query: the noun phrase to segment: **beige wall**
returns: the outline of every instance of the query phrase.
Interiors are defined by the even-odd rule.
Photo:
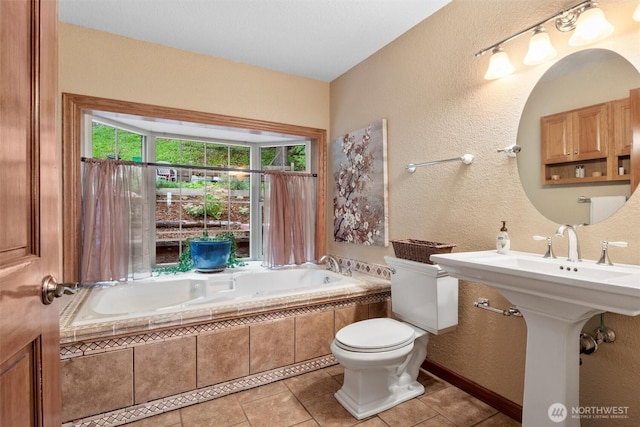
[[[383,117],[388,119],[389,211],[391,239],[414,238],[457,243],[456,251],[492,250],[501,219],[508,221],[512,249],[544,253],[543,243],[531,240],[533,235],[552,235],[558,226],[544,217],[531,205],[520,183],[516,161],[495,151],[516,142],[519,119],[530,92],[551,63],[528,68],[522,64],[529,37],[524,36],[504,46],[517,69],[513,75],[496,81],[483,80],[489,57],[475,58],[474,53],[566,7],[566,1],[456,0],[389,45],[331,83],[331,139]],[[507,307],[509,303],[491,288],[463,281],[460,286],[460,323],[455,332],[432,338],[429,347],[430,359],[518,403],[522,402],[526,326],[522,319],[502,317],[471,307],[478,296],[488,297],[497,306]],[[584,357],[581,369],[581,405],[630,406],[630,420],[608,421],[607,425],[637,425],[640,420],[640,401],[637,390],[640,378],[640,319],[606,313],[606,323],[618,333],[616,344],[604,344],[596,354]],[[611,253],[615,261],[640,265],[640,192],[636,192],[619,212],[604,222],[579,230],[583,258],[598,259],[601,239],[630,241],[631,246]],[[626,57],[636,68],[640,68],[640,25],[630,19],[637,0],[603,0],[598,3],[616,27],[615,35],[595,46],[614,50]],[[393,255],[392,248],[368,247],[332,242],[332,218],[329,214],[327,238],[329,253],[382,264],[384,255]],[[474,164],[450,163],[418,169],[413,175],[404,170],[406,164],[454,157],[471,152],[475,157]],[[576,50],[567,46],[568,36],[549,29],[560,59]],[[556,253],[566,254],[566,241],[555,239]],[[591,333],[597,325],[595,318],[585,329]],[[582,425],[604,425],[585,420]]]
[[[325,129],[329,128],[329,83],[319,81],[162,46],[68,24],[61,23],[59,27],[59,90],[65,92],[234,116]]]

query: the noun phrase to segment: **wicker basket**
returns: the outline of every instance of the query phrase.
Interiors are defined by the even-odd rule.
[[[392,240],[394,251],[398,258],[430,264],[437,264],[434,262],[430,261],[429,257],[433,254],[450,253],[456,245],[452,244],[434,242],[411,239],[406,239],[404,240]]]

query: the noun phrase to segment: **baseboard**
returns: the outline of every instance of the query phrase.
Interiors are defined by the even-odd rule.
[[[425,370],[440,378],[454,386],[464,391],[517,421],[522,422],[522,406],[517,404],[482,386],[456,373],[441,365],[427,359],[420,366]]]

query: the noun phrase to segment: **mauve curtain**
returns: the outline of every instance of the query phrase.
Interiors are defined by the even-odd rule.
[[[264,223],[263,249],[264,255],[263,267],[276,267],[293,264],[301,264],[315,260],[315,227],[316,217],[315,212],[316,200],[314,176],[307,174],[276,172],[265,172]]]
[[[151,272],[150,225],[150,200],[147,196],[149,183],[147,166],[140,164],[108,160],[87,159],[83,164],[82,231],[82,245],[81,278],[82,283],[90,283],[102,281],[122,281],[150,276]]]

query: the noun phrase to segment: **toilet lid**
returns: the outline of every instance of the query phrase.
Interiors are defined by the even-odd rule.
[[[336,335],[335,340],[337,345],[346,350],[357,352],[381,352],[394,350],[405,346],[413,342],[415,337],[414,329],[405,324],[390,318],[378,318],[357,322],[349,325],[339,330]]]

